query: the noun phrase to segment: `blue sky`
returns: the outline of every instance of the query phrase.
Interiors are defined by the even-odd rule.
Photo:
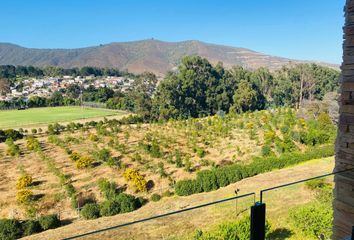
[[[27,47],[44,48],[73,48],[91,46],[113,42],[130,41],[153,38],[166,41],[200,40],[207,42],[247,48],[269,54],[298,59],[319,60],[334,63],[341,63],[342,45],[343,8],[345,0],[195,0],[65,0],[0,0],[0,42],[10,42]]]

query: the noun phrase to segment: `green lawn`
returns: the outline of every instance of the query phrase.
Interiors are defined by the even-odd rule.
[[[56,122],[66,122],[70,121],[83,119],[100,117],[117,115],[121,115],[125,114],[124,112],[105,109],[87,108],[83,108],[76,106],[69,106],[65,107],[58,107],[36,108],[29,109],[23,110],[18,110],[0,111],[0,129],[15,128],[24,127],[28,127],[36,125],[46,124]]]

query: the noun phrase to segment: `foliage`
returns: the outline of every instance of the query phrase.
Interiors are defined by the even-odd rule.
[[[321,234],[325,239],[330,239],[332,231],[332,223],[333,219],[332,210],[328,205],[319,203],[311,204],[292,210],[289,215],[290,220],[296,228],[300,229],[306,236],[311,236],[316,238],[320,238]]]
[[[98,204],[94,203],[89,203],[84,205],[80,212],[81,216],[85,219],[95,219],[100,217],[100,208]]]
[[[23,190],[19,190],[16,194],[16,199],[19,204],[21,204],[26,205],[30,203],[33,198],[33,192],[27,189],[21,189]]]
[[[132,182],[137,192],[142,192],[146,191],[146,187],[147,183],[145,179],[137,170],[130,168],[128,168],[124,173],[123,175],[126,180]]]
[[[278,157],[274,156],[262,157],[255,157],[251,163],[247,165],[235,164],[217,168],[210,170],[205,170],[198,172],[196,180],[181,180],[176,183],[175,188],[176,195],[184,196],[205,191],[211,191],[243,179],[244,178],[249,177],[275,169],[279,169],[305,161],[322,157],[333,156],[334,152],[333,146],[329,146],[331,145],[310,149],[303,153],[301,152],[297,152],[285,153]]]
[[[15,144],[13,140],[10,138],[8,138],[5,143],[6,143],[8,147],[6,151],[6,154],[12,156],[19,156],[20,154],[20,150],[19,146]]]
[[[117,193],[117,186],[115,182],[110,182],[107,180],[103,178],[101,178],[97,181],[97,185],[103,195],[107,200],[111,200],[114,199]]]
[[[47,215],[41,216],[38,220],[43,230],[53,229],[59,227],[60,227],[61,223],[57,215],[55,214],[50,214],[52,215]]]
[[[16,130],[12,129],[2,130],[0,128],[0,143],[3,142],[4,142],[8,139],[12,139],[14,141],[18,140],[23,138],[23,134],[20,132]]]
[[[161,199],[161,195],[160,195],[156,193],[152,194],[152,196],[150,198],[150,200],[156,202],[160,200]]]
[[[14,219],[0,219],[0,239],[3,240],[12,240],[21,238],[23,233],[22,232],[22,228],[21,224],[18,220]]]
[[[31,136],[27,136],[26,139],[26,147],[28,150],[35,151],[40,151],[41,147],[39,141],[35,137]]]
[[[91,157],[87,156],[81,156],[76,162],[76,166],[78,169],[82,169],[92,167],[93,161],[94,161]]]
[[[120,205],[118,201],[114,200],[106,200],[100,204],[100,215],[105,216],[112,216],[120,213]]]
[[[248,217],[244,217],[244,218],[236,222],[226,222],[219,225],[210,231],[204,232],[200,230],[197,230],[194,236],[194,240],[215,240],[219,239],[230,240],[234,239],[237,240],[249,240],[250,238],[250,218]],[[266,234],[267,236],[270,232],[270,228],[271,229],[269,222],[267,220],[266,225]]]
[[[28,220],[24,222],[23,225],[24,236],[28,236],[43,231],[43,230],[39,222],[40,221],[34,220]]]
[[[27,174],[25,174],[19,178],[16,183],[16,188],[19,189],[23,189],[31,185],[33,180],[32,181],[32,176]]]

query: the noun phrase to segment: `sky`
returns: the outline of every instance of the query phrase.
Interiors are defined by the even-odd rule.
[[[114,42],[123,42],[154,38],[159,40],[171,42],[189,40],[198,40],[211,43],[247,48],[271,55],[304,60],[316,60],[340,64],[342,59],[342,27],[344,23],[343,8],[345,0],[172,0],[0,0],[0,42],[8,42],[31,48],[74,48],[92,46]]]

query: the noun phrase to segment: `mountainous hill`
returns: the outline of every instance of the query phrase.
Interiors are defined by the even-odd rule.
[[[74,49],[41,49],[25,48],[17,45],[6,43],[0,43],[0,65],[12,64],[10,65],[57,66],[67,68],[89,66],[117,68],[135,73],[140,73],[146,71],[150,71],[159,74],[163,74],[175,67],[183,56],[188,55],[199,55],[206,58],[212,63],[223,62],[225,67],[229,67],[233,65],[240,65],[252,69],[264,66],[272,70],[279,69],[282,65],[304,62],[302,61],[272,56],[260,53],[247,49],[206,43],[198,41],[166,42],[155,40],[142,40],[142,41],[115,43],[91,47]],[[320,63],[320,64],[333,67],[338,67],[332,64]]]

